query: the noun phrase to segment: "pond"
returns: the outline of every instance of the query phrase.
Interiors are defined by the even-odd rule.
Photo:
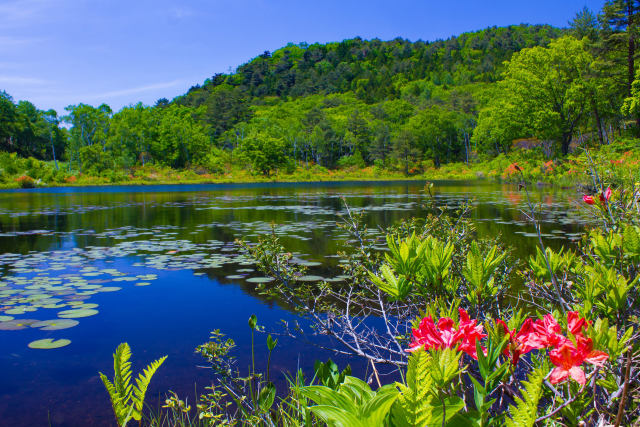
[[[147,363],[163,355],[169,356],[152,381],[146,398],[154,407],[169,389],[193,401],[194,391],[203,392],[210,377],[194,347],[208,340],[210,330],[219,329],[237,342],[235,353],[240,369],[249,365],[249,316],[256,313],[260,325],[277,332],[280,319],[293,320],[293,314],[257,294],[252,278],[261,276],[233,242],[238,238],[255,241],[259,235],[270,232],[272,224],[297,261],[308,265],[310,274],[340,281],[336,252],[344,247],[346,237],[336,225],[346,201],[353,210],[363,212],[372,232],[402,219],[423,214],[424,182],[372,182],[63,188],[0,192],[0,417],[3,425],[20,426],[46,425],[59,426],[113,425],[110,402],[97,373],[101,371],[112,377],[112,352],[124,340],[132,346],[134,373]],[[473,216],[480,236],[501,235],[523,259],[535,249],[534,229],[521,211],[526,198],[516,187],[479,182],[436,182],[433,191],[438,204],[452,208],[469,201],[476,206]],[[544,239],[555,247],[577,239],[587,220],[581,215],[575,190],[532,189],[531,200],[541,205]],[[315,359],[325,359],[331,355],[306,344],[282,338],[274,354],[272,372],[294,372],[298,366],[310,370]],[[62,347],[54,349],[29,348],[49,338]],[[355,373],[365,368],[352,359]]]

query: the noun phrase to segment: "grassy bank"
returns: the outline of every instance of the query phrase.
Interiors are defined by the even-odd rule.
[[[443,165],[439,168],[429,167],[424,170],[423,176],[431,180],[444,179],[471,179],[484,178],[503,181],[516,181],[515,175],[519,172],[516,166],[521,169],[526,181],[533,183],[543,183],[561,186],[571,186],[579,184],[589,184],[593,181],[590,174],[594,171],[617,182],[637,182],[640,178],[640,140],[633,139],[619,141],[613,144],[587,150],[576,149],[574,153],[564,158],[548,159],[541,150],[514,150],[507,155],[503,154],[489,160],[467,163],[452,163]]]
[[[467,180],[484,179],[507,182],[515,179],[514,175],[521,169],[526,180],[533,183],[542,183],[560,186],[571,186],[591,183],[590,171],[594,170],[599,174],[609,176],[616,182],[637,182],[640,178],[640,140],[628,139],[587,151],[579,148],[571,155],[564,158],[548,159],[540,149],[520,149],[485,160],[477,157],[469,162],[448,163],[437,167],[430,161],[413,164],[408,175],[396,168],[373,166],[361,168],[355,167],[331,170],[317,165],[300,165],[293,171],[277,171],[269,175],[257,174],[241,165],[227,165],[226,173],[213,173],[201,167],[179,170],[157,165],[149,165],[133,167],[127,170],[110,170],[97,175],[86,174],[69,168],[65,162],[44,162],[30,158],[26,159],[7,153],[0,153],[0,189],[64,186],[126,185],[180,184],[273,182],[339,181],[360,180],[398,180],[415,179],[438,180]]]

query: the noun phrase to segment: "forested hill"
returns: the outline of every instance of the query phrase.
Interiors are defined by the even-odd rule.
[[[200,86],[194,86],[186,94],[175,99],[178,104],[196,107],[206,105],[205,121],[212,126],[217,136],[239,121],[246,120],[249,115],[248,105],[261,102],[258,99],[271,96],[296,98],[310,95],[352,92],[360,100],[368,104],[398,98],[403,94],[419,96],[427,86],[453,87],[478,82],[490,83],[498,80],[503,69],[503,63],[511,58],[512,54],[524,48],[547,45],[550,40],[559,37],[563,31],[547,25],[520,25],[505,27],[494,27],[433,42],[413,42],[399,38],[390,41],[354,39],[324,44],[290,44],[272,53],[266,52],[240,67],[232,74],[217,74]],[[410,84],[417,81],[421,84]]]
[[[597,136],[599,145],[607,145],[616,133],[639,131],[640,115],[640,78],[634,81],[634,46],[622,43],[628,32],[619,3],[610,3],[598,17],[585,8],[579,12],[566,30],[545,25],[494,27],[433,42],[355,38],[334,43],[288,45],[272,53],[267,52],[238,67],[234,73],[216,75],[172,100],[160,99],[154,106],[130,105],[115,112],[107,105],[70,105],[63,117],[52,111],[40,111],[27,101],[14,102],[8,94],[0,91],[0,149],[20,155],[66,162],[56,173],[98,176],[117,181],[143,167],[160,166],[228,176],[309,173],[327,173],[326,169],[361,170],[375,165],[374,170],[412,175],[432,172],[447,163],[464,162],[467,166],[512,151],[517,140],[532,141],[536,150],[528,150],[541,164],[568,155],[572,141],[580,135]]]

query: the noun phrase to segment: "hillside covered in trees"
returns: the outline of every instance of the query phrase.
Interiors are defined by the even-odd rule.
[[[19,166],[4,166],[5,181],[12,172],[58,183],[78,174],[106,177],[116,182],[139,168],[155,166],[216,175],[237,171],[257,176],[292,173],[302,168],[341,169],[370,167],[405,175],[419,174],[455,162],[478,163],[512,151],[523,141],[543,160],[562,159],[580,143],[605,146],[621,136],[634,136],[640,129],[640,79],[636,81],[635,36],[640,15],[640,0],[609,0],[598,16],[585,8],[578,13],[568,29],[523,25],[487,29],[433,42],[410,41],[399,38],[390,41],[353,39],[324,44],[290,44],[274,52],[265,52],[229,74],[216,74],[173,100],[161,99],[153,106],[135,104],[115,112],[107,105],[70,105],[65,112],[41,111],[27,101],[15,102],[7,93],[0,91],[0,149],[16,156],[3,155],[4,164],[23,156],[53,162],[46,177],[32,171],[35,160],[22,172]]]

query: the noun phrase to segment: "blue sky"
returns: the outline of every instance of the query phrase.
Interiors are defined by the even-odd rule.
[[[297,0],[193,0],[177,1],[155,0],[0,0],[0,87],[16,99],[28,99],[42,109],[54,108],[62,114],[66,105],[83,102],[95,105],[107,102],[114,110],[139,101],[152,105],[160,97],[173,98],[213,74],[231,70],[266,50],[274,50],[289,43],[337,41],[357,36],[387,40],[400,36],[412,40],[433,40],[494,25],[547,23],[562,27],[584,6],[598,12],[605,0],[477,0],[367,1],[335,0],[313,1]]]

